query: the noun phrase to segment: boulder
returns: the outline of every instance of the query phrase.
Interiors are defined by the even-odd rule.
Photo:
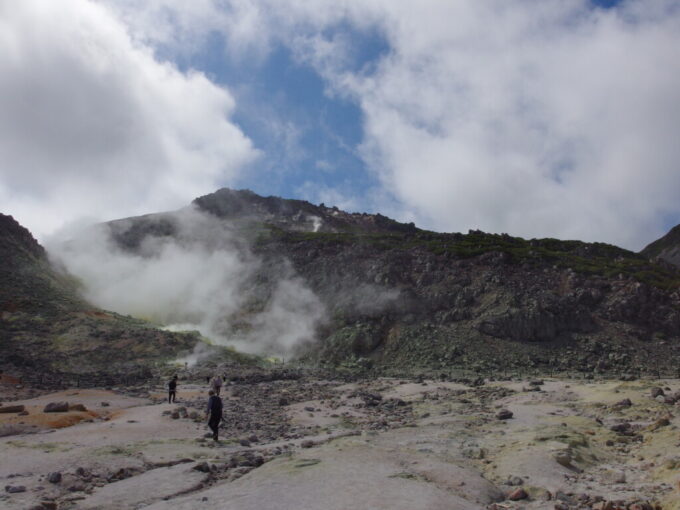
[[[654,398],[658,397],[659,396],[664,396],[665,394],[662,388],[658,387],[655,387],[651,389],[651,397]]]
[[[64,402],[52,402],[47,404],[43,410],[43,412],[47,413],[60,412],[69,412],[69,406],[68,402],[62,401]]]
[[[49,483],[56,484],[62,481],[62,474],[59,472],[51,472],[50,474],[49,472],[47,479]]]
[[[0,409],[0,413],[20,413],[25,411],[25,406],[23,405],[14,405],[10,406],[1,406]]]
[[[85,412],[87,411],[87,408],[82,404],[70,404],[68,407],[69,412],[70,411],[74,411]]]
[[[625,398],[625,399],[619,401],[615,403],[615,407],[630,407],[632,406],[632,402],[629,398]]]
[[[11,493],[17,493],[26,492],[26,487],[24,486],[13,486],[7,485],[9,486],[5,486],[5,488],[6,492]]]

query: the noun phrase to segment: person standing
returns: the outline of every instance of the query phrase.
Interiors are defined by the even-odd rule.
[[[218,437],[219,425],[222,419],[222,413],[223,407],[221,398],[212,390],[210,389],[206,412],[206,418],[208,421],[208,425],[213,433],[213,439],[218,442]]]
[[[214,391],[215,395],[219,397],[223,383],[221,378],[219,375],[215,375],[211,382],[211,387],[212,391]]]
[[[176,396],[177,382],[178,376],[174,375],[168,384],[168,403],[172,403],[176,402]]]

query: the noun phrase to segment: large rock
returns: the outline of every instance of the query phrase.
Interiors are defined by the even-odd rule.
[[[61,402],[52,402],[47,404],[43,410],[43,412],[47,413],[62,412],[69,412],[69,403],[64,401]]]

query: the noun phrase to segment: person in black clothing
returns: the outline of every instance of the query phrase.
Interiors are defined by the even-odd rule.
[[[168,402],[173,404],[176,400],[176,396],[177,380],[178,379],[177,375],[174,375],[172,379],[169,381],[168,385],[168,389],[169,393],[168,396]]]
[[[214,390],[210,390],[206,413],[206,417],[208,420],[208,425],[212,431],[214,440],[218,442],[218,436],[219,424],[222,418],[222,411],[223,407],[221,398],[215,394]]]

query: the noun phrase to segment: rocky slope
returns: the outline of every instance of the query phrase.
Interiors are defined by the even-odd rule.
[[[0,331],[0,369],[21,374],[27,379],[37,382],[58,382],[63,378],[82,377],[85,384],[90,376],[103,383],[109,377],[117,378],[142,376],[148,372],[145,361],[171,358],[194,347],[197,341],[197,335],[165,332],[155,328],[146,322],[99,309],[80,298],[77,280],[50,265],[45,251],[29,232],[10,216],[0,214]],[[67,383],[76,381],[63,380]]]
[[[302,201],[260,197],[250,191],[222,190],[195,200],[192,208],[219,220],[261,260],[258,270],[240,289],[253,298],[230,322],[247,322],[247,317],[267,307],[279,273],[292,270],[318,298],[328,313],[317,325],[316,339],[297,352],[302,358],[319,364],[377,366],[387,369],[422,368],[442,370],[463,367],[487,371],[526,369],[598,371],[675,370],[680,359],[680,272],[675,268],[649,261],[645,256],[605,244],[549,239],[530,240],[475,231],[464,234],[431,233],[378,215],[352,214]],[[183,211],[115,221],[108,225],[114,239],[126,250],[139,251],[145,240],[173,239]],[[182,243],[206,241],[183,238]]]
[[[640,252],[645,256],[651,259],[661,260],[680,268],[680,224],[673,228],[663,237],[651,243]]]

